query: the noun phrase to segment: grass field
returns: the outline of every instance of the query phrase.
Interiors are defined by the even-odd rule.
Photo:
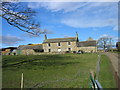
[[[3,63],[3,73],[2,71],[3,76],[3,80],[2,82],[3,88],[20,88],[21,75],[23,72],[24,76],[24,88],[89,88],[90,84],[90,80],[89,78],[90,76],[89,71],[91,70],[95,70],[98,58],[97,54],[65,54],[63,55],[39,55],[33,56],[35,55],[25,56],[3,56],[2,61],[3,59],[2,65]],[[115,86],[115,82],[110,69],[110,64],[108,58],[104,55],[102,55],[101,58],[101,69],[100,73],[99,80],[102,86],[106,88],[114,88]]]

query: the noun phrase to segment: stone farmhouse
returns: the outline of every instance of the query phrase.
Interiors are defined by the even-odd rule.
[[[7,49],[2,51],[2,53],[4,56],[6,52],[10,54],[8,55],[36,55],[43,54],[47,53],[45,54],[54,53],[74,53],[80,51],[80,50],[86,52],[97,52],[97,40],[93,40],[91,37],[89,38],[85,41],[79,41],[78,36],[77,32],[75,37],[59,38],[47,39],[47,37],[45,34],[44,40],[42,44],[36,44],[22,45],[18,46],[17,49],[11,51],[11,50],[8,51]]]
[[[97,41],[92,39],[91,37],[89,38],[87,39],[89,40],[79,42],[78,35],[76,32],[76,37],[61,38],[46,39],[48,38],[47,37],[45,34],[45,40],[43,42],[43,46],[44,52],[76,52],[80,50],[84,51],[85,52],[97,52]]]

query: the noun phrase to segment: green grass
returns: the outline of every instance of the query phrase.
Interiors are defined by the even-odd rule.
[[[115,81],[114,76],[112,70],[110,66],[111,66],[110,63],[109,59],[107,59],[109,58],[105,56],[107,55],[102,55],[101,58],[100,72],[99,79],[100,84],[101,82],[102,87],[106,88],[110,87],[108,88],[115,88],[116,86],[115,85]]]
[[[3,88],[20,88],[20,84],[21,76],[22,72],[24,75],[24,87],[27,88],[33,88],[31,87],[40,88],[89,88],[90,79],[89,78],[89,71],[91,70],[95,70],[97,61],[97,54],[65,54],[63,55],[39,55],[33,56],[35,55],[25,56],[24,55],[18,56],[3,56],[2,61],[3,59],[3,80],[2,82]],[[110,87],[114,87],[114,82],[112,75],[111,71],[110,74],[106,74],[109,70],[110,68],[109,64],[105,64],[108,63],[108,59],[107,57],[103,55],[102,57],[100,77],[101,78],[100,83],[101,81],[102,85],[108,88]],[[103,70],[106,68],[107,68],[105,71]],[[105,74],[107,75],[105,77],[104,74]],[[103,84],[107,84],[106,86]]]
[[[120,54],[120,51],[116,50],[112,50],[114,51],[108,51],[112,53],[116,53]]]

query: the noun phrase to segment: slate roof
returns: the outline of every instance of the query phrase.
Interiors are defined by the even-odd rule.
[[[55,43],[58,42],[56,43],[61,42],[66,42],[77,41],[76,37],[69,37],[67,38],[60,38],[48,39],[44,40],[43,44],[44,43]]]
[[[96,40],[93,40],[89,41],[82,41],[77,43],[77,47],[83,47],[92,46],[96,46]]]
[[[40,45],[21,45],[17,48],[18,50],[31,49],[43,49],[43,48],[42,44],[38,44]]]

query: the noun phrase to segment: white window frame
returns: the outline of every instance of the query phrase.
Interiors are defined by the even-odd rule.
[[[47,45],[48,47],[51,47],[51,45],[49,42]],[[48,45],[50,44],[50,45],[50,46]]]
[[[61,46],[61,42],[59,47],[59,44],[58,42],[57,45],[59,48]]]

